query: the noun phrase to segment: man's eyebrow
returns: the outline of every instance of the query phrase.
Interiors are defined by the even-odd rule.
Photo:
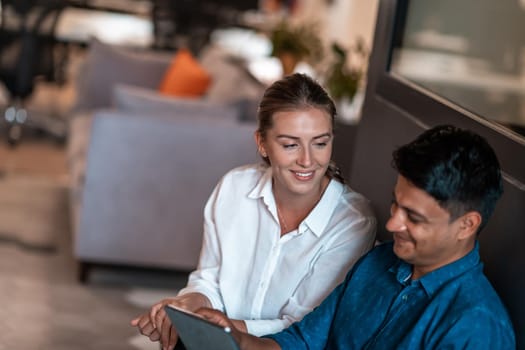
[[[396,204],[396,206],[397,206],[405,211],[409,215],[417,217],[419,220],[428,222],[428,218],[426,216],[411,208],[409,208],[405,206],[400,205],[397,201],[395,197],[395,193],[393,191],[392,196],[392,203]]]

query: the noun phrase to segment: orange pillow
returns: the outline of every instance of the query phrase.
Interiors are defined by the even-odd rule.
[[[207,71],[198,63],[188,49],[180,49],[175,56],[164,76],[159,88],[160,93],[167,95],[170,95],[182,97],[198,97],[203,95],[207,90],[211,82],[211,77]]]

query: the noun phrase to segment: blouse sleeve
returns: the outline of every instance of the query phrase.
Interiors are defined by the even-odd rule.
[[[212,193],[206,204],[204,211],[204,229],[203,240],[197,269],[190,274],[187,286],[180,291],[179,295],[191,293],[200,293],[206,296],[210,301],[213,308],[220,310],[224,312],[224,304],[218,284],[220,267],[222,263],[222,257],[215,222],[215,209],[217,205],[221,184],[220,182]]]

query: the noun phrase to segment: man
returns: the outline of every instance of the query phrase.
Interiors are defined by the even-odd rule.
[[[515,339],[510,320],[502,303],[483,273],[478,250],[477,236],[488,220],[503,189],[498,160],[488,143],[477,134],[450,126],[439,126],[425,132],[414,141],[393,152],[393,165],[399,174],[393,193],[391,212],[386,228],[393,233],[393,242],[380,245],[360,260],[349,273],[344,282],[335,289],[320,306],[296,323],[279,333],[259,338],[232,330],[242,349],[477,349],[515,349]],[[203,309],[198,312],[210,320],[225,326],[233,327],[225,316],[215,310]]]

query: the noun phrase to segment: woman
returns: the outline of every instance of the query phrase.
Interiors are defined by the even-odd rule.
[[[306,75],[294,74],[274,83],[266,91],[260,103],[258,113],[258,128],[255,133],[255,141],[265,164],[244,166],[228,172],[221,180],[210,197],[205,208],[204,238],[198,269],[190,275],[187,287],[180,291],[177,297],[163,300],[152,307],[150,312],[135,318],[131,324],[153,341],[160,340],[165,349],[172,349],[178,337],[163,309],[164,305],[171,304],[193,311],[201,307],[212,307],[227,313],[238,329],[256,335],[260,335],[276,332],[299,320],[321,302],[342,279],[355,261],[373,246],[376,222],[366,198],[346,187],[337,169],[331,162],[334,121],[336,110],[333,102],[322,87]]]

